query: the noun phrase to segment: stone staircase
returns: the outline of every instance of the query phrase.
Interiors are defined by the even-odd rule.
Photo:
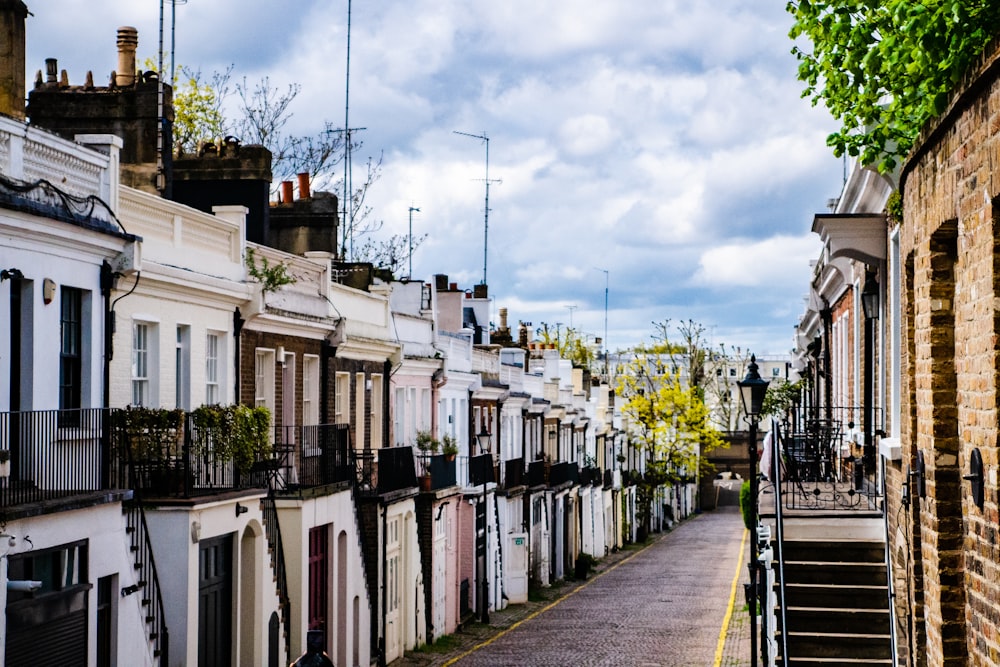
[[[829,667],[833,665],[892,665],[891,622],[883,541],[876,539],[792,538],[786,537],[783,545],[785,558],[784,567],[788,657],[781,656],[782,637],[781,600],[779,591],[777,617],[778,665],[785,667]]]

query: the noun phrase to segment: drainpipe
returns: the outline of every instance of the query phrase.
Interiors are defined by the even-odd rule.
[[[104,305],[104,348],[103,371],[103,407],[107,412],[110,407],[110,364],[113,353],[113,315],[111,297],[114,281],[114,275],[109,263],[106,259],[102,263],[100,271],[100,288]],[[101,429],[101,471],[102,481],[101,488],[109,488],[111,481],[111,437],[110,428],[106,427]]]
[[[379,652],[378,661],[379,667],[386,667],[386,637],[387,615],[387,597],[386,574],[387,552],[386,536],[387,534],[387,505],[382,501],[382,521],[383,525],[382,534],[382,547],[381,580],[382,606],[380,623],[381,627],[379,631]]]
[[[100,288],[104,304],[104,349],[103,372],[103,408],[110,408],[110,363],[113,356],[113,343],[114,327],[111,297],[114,281],[114,275],[109,262],[105,260],[101,265],[100,274]]]
[[[329,423],[329,389],[328,385],[329,377],[329,361],[333,355],[333,349],[329,340],[324,339],[321,344],[321,358],[320,399],[320,410],[321,418],[324,423]]]
[[[240,389],[241,349],[241,332],[245,321],[241,315],[240,309],[237,307],[234,311],[233,325],[234,347],[234,404],[238,404],[241,402]]]

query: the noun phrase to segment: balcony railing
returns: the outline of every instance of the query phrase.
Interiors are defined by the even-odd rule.
[[[275,479],[277,489],[286,491],[298,488],[308,488],[341,482],[348,482],[354,480],[354,465],[350,456],[349,441],[350,427],[346,424],[335,425],[285,426],[275,428],[274,451],[277,465]]]
[[[113,488],[110,466],[110,442],[107,429],[107,411],[100,409],[80,409],[0,413],[0,457],[7,459],[6,463],[0,461],[0,506],[7,507],[34,503]],[[126,484],[117,488],[129,488]]]
[[[525,485],[525,479],[524,462],[520,459],[511,459],[503,462],[503,477],[502,482],[503,488],[508,489],[515,487]]]
[[[365,495],[380,495],[417,486],[417,481],[412,447],[403,446],[372,450],[357,450],[353,451],[356,489],[359,493]]]
[[[474,486],[483,485],[494,481],[494,467],[492,454],[488,453],[475,456],[469,458],[469,468],[470,484]]]
[[[577,485],[580,481],[578,465],[574,462],[558,462],[551,466],[549,477],[549,486],[554,487],[569,482]]]
[[[436,490],[456,485],[457,481],[456,470],[456,462],[455,457],[447,457],[443,455],[434,455],[429,457],[429,470],[431,477],[431,489]]]
[[[549,468],[545,461],[541,460],[538,460],[529,462],[528,471],[528,486],[535,487],[547,485]]]

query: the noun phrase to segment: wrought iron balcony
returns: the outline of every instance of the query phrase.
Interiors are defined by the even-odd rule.
[[[579,468],[576,462],[564,462],[554,463],[551,467],[549,477],[549,486],[554,487],[568,482],[575,484],[580,484],[580,479]]]
[[[108,426],[108,411],[100,409],[0,412],[0,506],[7,507],[30,504],[115,488],[130,488],[113,480],[111,465],[111,443]]]
[[[474,486],[481,485],[494,482],[494,467],[492,454],[488,453],[470,457],[469,465],[470,484]]]
[[[429,457],[429,471],[431,478],[431,489],[436,490],[456,485],[457,481],[456,468],[456,461],[454,456],[448,457],[444,455],[434,455]]]
[[[503,473],[504,472],[502,483],[504,489],[509,489],[515,487],[524,485],[526,476],[525,473],[523,460],[518,459],[504,461]]]
[[[361,495],[380,495],[417,486],[416,473],[412,447],[403,446],[372,450],[354,450],[353,455],[355,463],[356,489]]]
[[[547,485],[549,468],[548,464],[543,459],[529,462],[528,471],[528,486],[535,487]]]
[[[276,488],[286,491],[354,480],[354,464],[350,456],[349,441],[350,427],[346,424],[276,427],[274,447],[277,467],[275,476]]]

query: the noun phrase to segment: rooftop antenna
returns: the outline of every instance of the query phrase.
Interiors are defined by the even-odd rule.
[[[189,0],[171,0],[172,7],[171,18],[171,58],[170,63],[171,79],[170,77],[171,86],[174,86],[176,81],[175,57],[175,44],[176,22],[176,5],[186,5]]]
[[[502,180],[498,179],[491,181],[489,178],[489,138],[485,130],[479,135],[458,131],[452,133],[477,139],[485,142],[486,165],[485,180],[484,233],[484,242],[483,277],[482,284],[487,285],[488,228],[489,206],[489,191],[491,183],[502,183]]]
[[[408,250],[408,262],[409,266],[408,271],[408,278],[412,280],[413,273],[412,268],[413,237],[412,230],[412,226],[413,212],[420,212],[420,208],[415,207],[411,205],[409,208],[409,227]]]
[[[569,326],[571,330],[573,327],[573,311],[579,307],[575,305],[568,305],[564,306],[569,310],[570,322]]]

